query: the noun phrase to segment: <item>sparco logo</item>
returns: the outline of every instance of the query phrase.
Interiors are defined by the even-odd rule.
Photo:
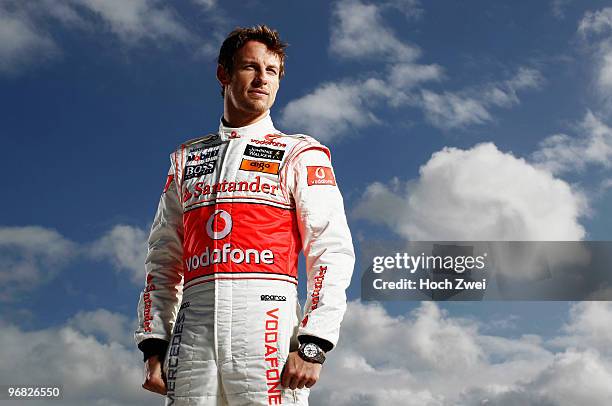
[[[275,295],[260,295],[261,301],[286,301],[286,297],[285,296]]]
[[[216,210],[210,217],[207,222],[206,227],[206,231],[209,237],[214,240],[218,240],[224,238],[231,232],[233,223],[230,214],[223,210]],[[218,228],[223,227],[220,229]]]

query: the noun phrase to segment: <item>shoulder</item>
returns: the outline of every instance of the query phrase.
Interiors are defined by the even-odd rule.
[[[307,152],[311,153],[315,151],[320,151],[324,153],[329,157],[331,157],[330,151],[328,147],[321,143],[313,137],[305,134],[283,134],[285,138],[292,140],[293,145],[290,151],[290,157],[294,158]]]

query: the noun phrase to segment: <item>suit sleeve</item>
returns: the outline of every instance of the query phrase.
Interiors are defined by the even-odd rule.
[[[172,329],[182,297],[183,279],[182,249],[183,237],[182,207],[180,201],[175,166],[173,161],[164,188],[151,229],[148,241],[148,251],[145,262],[146,279],[144,289],[140,296],[138,307],[138,325],[135,335],[135,340],[138,346],[143,352],[146,358],[151,355],[156,354],[163,356],[170,340]]]
[[[301,342],[314,342],[327,352],[338,342],[340,325],[346,309],[346,290],[350,283],[354,265],[354,251],[350,231],[348,227],[342,197],[336,182],[327,148],[317,143],[304,149],[288,163],[287,181],[296,206],[297,216],[303,251],[306,259],[307,283],[307,298],[304,310],[304,317],[299,325],[298,337]]]

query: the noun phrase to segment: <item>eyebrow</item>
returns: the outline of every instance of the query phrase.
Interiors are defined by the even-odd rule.
[[[258,64],[258,61],[257,61],[253,59],[247,59],[242,61],[242,64],[246,65],[247,64]],[[269,64],[265,66],[267,67],[273,67],[280,68],[280,64],[278,63],[272,63],[274,64]]]

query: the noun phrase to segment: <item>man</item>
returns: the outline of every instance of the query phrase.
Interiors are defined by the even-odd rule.
[[[149,238],[149,250],[146,262],[146,287],[141,295],[138,311],[140,324],[134,336],[145,357],[145,389],[167,395],[166,404],[203,405],[307,404],[309,389],[317,381],[325,355],[337,343],[340,325],[346,306],[345,290],[350,282],[354,261],[354,254],[341,196],[336,184],[327,148],[305,135],[286,135],[275,129],[269,115],[284,72],[284,45],[276,32],[265,26],[235,29],[222,44],[218,61],[217,77],[222,87],[224,111],[218,133],[188,141],[171,154],[171,166]],[[297,300],[297,263],[300,250],[305,254],[308,279],[304,317]]]

